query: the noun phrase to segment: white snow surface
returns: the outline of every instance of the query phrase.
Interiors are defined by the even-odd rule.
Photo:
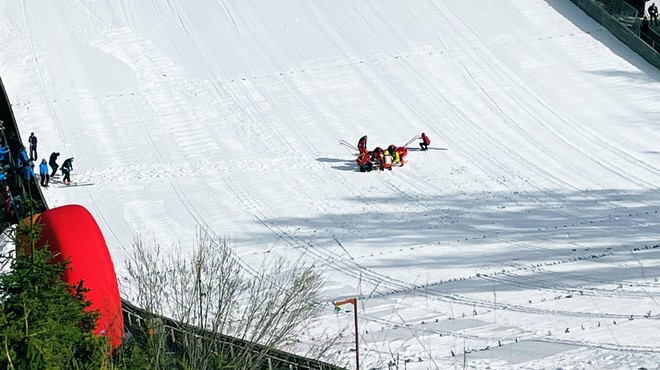
[[[137,236],[164,246],[193,245],[199,224],[236,241],[238,256],[246,266],[256,266],[265,258],[310,258],[326,266],[327,316],[302,341],[315,341],[345,328],[345,334],[334,348],[332,362],[354,369],[352,306],[334,315],[331,301],[358,295],[361,368],[387,369],[390,361],[408,369],[632,369],[660,367],[660,191],[660,73],[567,0],[388,0],[271,0],[0,0],[0,69],[24,142],[32,131],[38,136],[40,159],[59,150],[60,161],[75,156],[73,180],[95,184],[66,188],[56,183],[44,192],[50,207],[80,203],[92,212],[106,237],[120,280],[125,274],[124,263]],[[402,144],[425,131],[432,141],[429,152],[420,152],[417,139],[410,144],[409,163],[385,172],[359,173],[354,151],[338,144],[343,139],[354,145],[366,133],[370,149]]]

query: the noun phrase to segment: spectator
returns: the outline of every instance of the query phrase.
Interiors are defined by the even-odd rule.
[[[34,169],[34,165],[32,161],[30,161],[24,165],[21,169],[21,176],[24,180],[28,181],[34,178],[35,178]]]
[[[3,203],[3,209],[5,213],[5,214],[10,220],[14,220],[15,216],[14,208],[13,204],[13,200],[9,186],[4,186],[2,193]]]
[[[49,172],[48,165],[45,158],[41,161],[39,168],[40,178],[40,185],[43,187],[48,187],[49,181]]]
[[[56,161],[57,161],[57,159],[60,154],[59,152],[53,152],[50,156],[49,160],[49,164],[52,169],[52,172],[50,176],[53,177],[55,176],[59,166]]]
[[[61,170],[63,174],[63,183],[66,185],[70,185],[71,179],[70,181],[70,176],[71,172],[73,169],[72,163],[75,159],[72,157],[67,159],[63,162],[63,164]]]
[[[16,165],[19,169],[25,166],[30,160],[28,157],[27,152],[24,146],[21,146],[16,162]]]
[[[649,6],[648,11],[650,18],[650,22],[652,26],[654,19],[655,21],[655,26],[658,26],[658,9],[654,2]]]
[[[648,33],[649,25],[649,21],[645,14],[644,16],[640,27],[640,38],[644,41],[648,43],[649,42]]]
[[[0,147],[0,161],[4,161],[6,157],[7,159],[10,151],[8,146],[4,146]]]
[[[34,134],[34,132],[32,132],[29,138],[29,146],[30,154],[29,158],[32,162],[33,161],[38,159],[37,148],[37,138]]]

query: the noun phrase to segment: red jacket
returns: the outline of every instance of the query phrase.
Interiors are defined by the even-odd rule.
[[[367,146],[367,135],[364,136],[359,139],[359,141],[357,147],[359,151],[361,151],[366,150]]]
[[[363,151],[358,155],[356,161],[359,166],[363,166],[367,164],[369,162],[370,158],[370,157],[368,153],[369,152]]]
[[[426,145],[430,145],[431,142],[429,138],[424,134],[422,134],[421,138]]]

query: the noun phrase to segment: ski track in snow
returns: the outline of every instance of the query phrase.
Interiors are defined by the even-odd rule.
[[[261,262],[277,256],[306,260],[323,268],[328,281],[323,297],[327,302],[358,295],[362,366],[384,369],[397,356],[411,369],[460,368],[464,358],[470,368],[631,368],[659,366],[660,352],[656,346],[660,324],[658,245],[660,161],[656,148],[660,73],[652,69],[571,4],[537,1],[494,0],[480,5],[489,17],[475,21],[473,3],[396,1],[386,7],[372,1],[237,3],[169,0],[140,3],[73,0],[64,11],[44,2],[2,2],[0,69],[21,131],[38,133],[42,155],[57,150],[76,157],[73,181],[94,185],[43,190],[51,206],[77,202],[89,208],[103,230],[121,279],[136,236],[165,246],[189,243],[200,226],[219,239],[226,236],[237,239],[236,261],[253,275]],[[398,144],[424,130],[432,137],[431,151],[420,152],[413,141],[406,166],[365,174],[355,171],[355,153],[337,144],[369,134],[369,148]],[[351,326],[350,311],[331,316],[330,310],[295,350]],[[333,361],[351,367],[352,335],[340,339]]]

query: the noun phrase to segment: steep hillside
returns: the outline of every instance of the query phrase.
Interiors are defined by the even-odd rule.
[[[406,367],[422,369],[470,366],[477,368],[605,368],[657,366],[660,356],[660,309],[654,296],[660,293],[658,248],[660,161],[660,74],[569,2],[553,0],[430,1],[254,1],[195,0],[137,1],[123,0],[18,1],[0,0],[0,70],[22,132],[38,134],[40,158],[58,150],[64,158],[75,157],[73,181],[94,185],[69,187],[56,184],[45,192],[51,206],[79,203],[91,210],[103,229],[120,276],[136,236],[165,246],[192,243],[199,224],[237,241],[237,254],[247,267],[278,256],[320,261],[327,267],[327,301],[358,295],[363,367],[387,368],[388,361],[411,361]],[[427,153],[411,142],[407,165],[384,172],[356,172],[355,152],[339,144],[340,139],[354,143],[366,133],[369,148],[401,145],[425,131],[433,142]],[[352,332],[352,312],[335,316],[328,302],[328,315],[303,343],[331,336],[345,326]],[[337,346],[338,363],[351,364],[352,334]]]

